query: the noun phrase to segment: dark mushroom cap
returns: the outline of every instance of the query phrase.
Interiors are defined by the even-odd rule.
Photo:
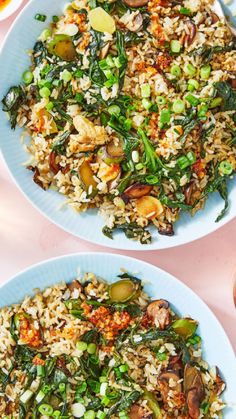
[[[179,393],[182,391],[182,386],[180,382],[179,383],[180,378],[177,372],[172,370],[168,371],[166,371],[160,374],[158,378],[158,381],[164,382],[168,384],[169,387],[169,380],[172,379],[176,384],[176,386],[174,387],[170,387]]]
[[[124,3],[128,6],[133,8],[137,8],[142,7],[148,4],[149,0],[123,0]]]
[[[170,314],[169,305],[168,301],[160,299],[152,302],[148,305],[147,309],[147,313],[148,317],[152,319],[154,322],[158,322],[159,326],[161,329],[165,329],[170,323]]]

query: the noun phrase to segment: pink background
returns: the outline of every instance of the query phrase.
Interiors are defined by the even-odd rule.
[[[168,250],[144,252],[120,252],[146,261],[160,267],[174,275],[190,287],[208,304],[222,324],[236,351],[236,311],[234,306],[232,293],[234,280],[236,276],[236,219],[227,225],[205,238],[181,247]],[[30,265],[48,258],[74,252],[87,251],[107,252],[109,249],[82,241],[64,232],[52,224],[33,208],[16,187],[12,180],[4,162],[0,154],[0,283],[4,282],[11,276]],[[0,46],[9,27],[17,14],[16,12],[12,17],[0,23]]]

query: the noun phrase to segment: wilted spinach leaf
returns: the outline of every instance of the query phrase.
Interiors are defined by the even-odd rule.
[[[58,135],[52,146],[52,150],[57,152],[59,154],[65,154],[66,150],[66,148],[67,140],[71,133],[70,131],[66,131],[61,134]]]
[[[9,89],[9,90],[5,96],[2,101],[3,106],[2,108],[4,112],[8,112],[10,118],[11,128],[15,130],[18,111],[19,109],[25,101],[25,93],[22,87],[23,86],[14,86]]]
[[[236,110],[236,91],[233,89],[232,88],[228,82],[218,82],[214,85],[217,92],[217,95],[221,97],[223,99],[221,107],[222,112],[223,111],[227,111]]]

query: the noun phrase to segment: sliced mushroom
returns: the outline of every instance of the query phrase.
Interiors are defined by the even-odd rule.
[[[185,46],[190,46],[193,42],[197,32],[197,30],[196,26],[192,20],[188,20],[186,23],[189,32],[190,33],[186,34],[184,41]]]
[[[200,415],[200,404],[198,395],[197,390],[198,389],[194,388],[190,390],[187,395],[187,404],[190,418],[194,419],[198,419]]]
[[[194,366],[190,366],[189,364],[186,364],[184,372],[184,390],[186,395],[189,414],[192,419],[198,419],[200,414],[200,406],[205,396],[205,391],[200,371]]]
[[[216,23],[220,20],[217,14],[213,12],[210,13],[211,23],[214,24]]]
[[[130,199],[137,199],[149,194],[151,191],[153,187],[149,185],[139,184],[141,183],[136,183],[128,187],[124,192],[124,196],[125,196]]]
[[[128,30],[132,32],[137,32],[141,30],[143,23],[143,19],[142,14],[138,12],[133,12],[135,13],[131,13],[129,21],[125,25]]]
[[[217,396],[220,396],[224,390],[226,386],[225,382],[223,380],[220,375],[220,372],[217,366],[216,368],[216,377],[214,387],[215,391]]]
[[[159,326],[162,330],[166,328],[170,323],[171,319],[169,307],[169,303],[165,300],[160,299],[152,302],[148,305],[147,310],[148,317],[153,319],[154,323]]]
[[[148,4],[149,0],[123,0],[123,1],[128,7],[137,8],[142,7]]]
[[[140,406],[141,405],[134,404],[131,408],[130,412],[128,414],[129,419],[152,419],[153,417],[153,415],[148,412],[145,411],[144,407]]]
[[[83,291],[83,287],[82,286],[78,280],[74,280],[68,285],[68,289],[72,292],[76,289],[80,290],[78,291]]]
[[[46,190],[46,188],[42,181],[41,180],[40,178],[39,180],[40,174],[39,170],[37,166],[33,167],[35,166],[29,165],[31,166],[27,166],[27,169],[32,171],[34,173],[33,180],[36,184],[44,190]]]
[[[190,182],[189,185],[187,185],[184,192],[185,198],[185,203],[188,205],[190,205],[192,201],[192,194],[194,190],[194,182]]]
[[[163,382],[169,385],[167,386],[172,388],[171,389],[180,393],[182,392],[182,386],[181,384],[179,375],[174,371],[168,371],[161,373],[159,377],[158,378],[158,383]],[[171,383],[170,381],[171,379]]]
[[[234,79],[232,78],[228,80],[230,84],[233,89],[236,89],[236,78]]]
[[[100,52],[99,58],[100,60],[105,59],[109,51],[111,44],[110,42],[107,42],[102,48]]]
[[[172,223],[168,223],[164,226],[159,226],[158,229],[159,234],[169,236],[173,236],[174,234],[173,224]]]
[[[58,155],[55,151],[52,151],[49,156],[49,166],[51,170],[54,174],[57,174],[61,169],[61,168],[60,164],[56,162],[56,159]]]
[[[169,368],[175,372],[178,373],[183,370],[183,364],[182,362],[181,355],[176,355],[174,356],[170,356],[169,361],[168,368]]]

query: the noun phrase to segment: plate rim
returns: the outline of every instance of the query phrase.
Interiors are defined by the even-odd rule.
[[[140,259],[117,253],[102,252],[78,252],[76,253],[70,253],[63,255],[42,260],[25,268],[12,276],[0,286],[0,292],[12,282],[25,275],[28,275],[26,283],[30,285],[29,290],[23,291],[24,297],[34,295],[34,289],[38,288],[42,290],[53,285],[60,281],[68,282],[70,273],[70,260],[72,265],[71,272],[74,275],[77,266],[83,265],[83,258],[87,259],[84,265],[91,263],[91,271],[96,274],[96,266],[92,267],[98,260],[98,272],[101,268],[101,263],[100,259],[106,260],[110,258],[117,261],[120,268],[129,266],[129,261],[132,262],[131,269],[133,272],[133,267],[138,261],[137,271],[141,271],[143,279],[148,279],[145,276],[148,269],[159,274],[159,281],[164,285],[165,279],[168,280],[167,293],[172,281],[178,288],[181,296],[181,290],[194,299],[193,313],[195,309],[200,313],[203,309],[206,316],[210,323],[214,325],[215,334],[222,342],[223,348],[227,357],[223,363],[223,354],[218,353],[220,368],[223,378],[227,379],[228,387],[228,391],[223,395],[223,399],[227,404],[228,408],[226,408],[224,416],[233,419],[236,412],[236,407],[234,397],[236,386],[236,375],[233,373],[236,372],[235,355],[234,350],[228,336],[220,322],[216,316],[204,300],[199,297],[197,293],[179,279],[167,271]],[[57,280],[52,277],[47,285],[40,285],[40,278],[39,274],[35,285],[32,283],[29,274],[38,270],[47,279],[47,271],[45,267],[52,268],[48,271],[60,268],[61,264],[66,266],[67,275]],[[212,366],[217,365],[217,360],[211,361],[212,349],[209,345],[209,340],[205,341],[207,325],[204,325],[203,338],[204,359]],[[179,301],[176,307],[176,302],[173,297],[171,302],[178,312],[183,312]],[[109,282],[109,266],[107,276],[104,273],[100,276]],[[155,286],[155,280],[151,278],[149,281],[151,287]],[[21,298],[8,306],[21,302]],[[188,313],[192,315],[191,308]],[[201,327],[202,320],[199,319]],[[209,347],[209,357],[207,350]],[[227,366],[224,367],[226,360]],[[152,296],[156,298],[156,294]],[[82,271],[85,272],[84,267]]]
[[[145,245],[131,240],[133,245],[135,242],[135,247],[129,247],[129,240],[120,243],[115,237],[109,242],[103,242],[97,238],[86,238],[86,232],[80,231],[79,234],[73,231],[73,229],[68,226],[62,225],[59,220],[54,219],[53,215],[49,214],[43,209],[38,206],[36,202],[34,202],[33,198],[28,195],[14,173],[12,171],[8,162],[7,156],[0,142],[0,149],[3,159],[11,178],[18,189],[31,205],[45,218],[63,231],[77,238],[86,242],[107,248],[120,250],[135,251],[139,252],[144,251],[155,251],[175,248],[192,243],[198,240],[200,240],[217,231],[236,218],[236,213],[230,213],[218,223],[213,224],[209,231],[205,231],[199,230],[199,233],[196,232],[194,236],[189,239],[187,235],[181,235],[177,243],[175,242],[169,241],[160,245],[158,239],[153,243]],[[33,3],[37,4],[37,0],[30,0],[19,13],[7,32],[0,49],[0,61],[4,50],[12,31],[17,24],[21,17]],[[91,215],[91,217],[99,217],[98,213],[95,215]],[[69,0],[65,0],[66,4]],[[204,208],[199,211],[204,211]],[[101,235],[102,237],[102,230]]]

